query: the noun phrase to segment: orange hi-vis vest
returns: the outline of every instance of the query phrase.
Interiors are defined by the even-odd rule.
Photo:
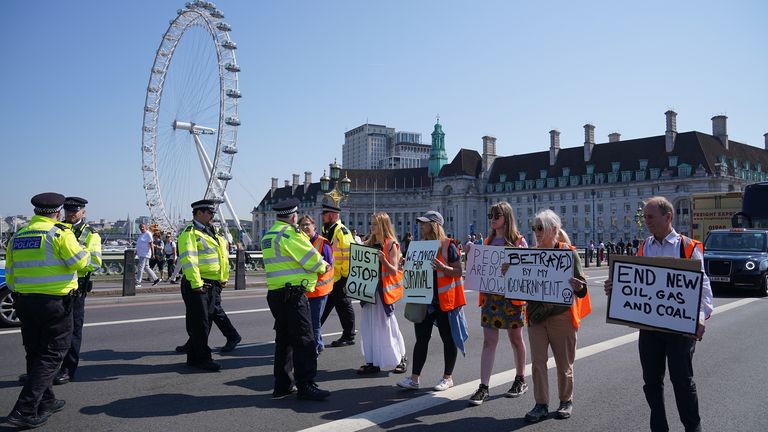
[[[334,274],[334,269],[332,265],[328,265],[326,272],[319,276],[316,283],[314,291],[305,293],[308,298],[322,297],[329,294],[333,290]],[[330,246],[330,242],[322,236],[318,235],[312,244],[322,256],[323,246],[326,244]]]
[[[458,308],[465,305],[466,301],[464,293],[464,285],[462,276],[456,277],[447,276],[443,271],[437,271],[437,285],[439,306],[442,311],[447,312]],[[448,250],[452,240],[448,238],[444,238],[441,242],[441,253],[437,255],[437,260],[448,266]]]
[[[589,290],[586,294],[582,299],[574,295],[574,302],[570,310],[572,318],[572,324],[574,328],[578,330],[582,319],[592,312]],[[570,248],[576,254],[576,247],[560,242],[556,242],[555,247],[557,249],[561,249]],[[574,259],[579,259],[576,255]]]
[[[383,298],[385,304],[393,304],[402,298],[404,290],[403,283],[403,271],[399,267],[399,263],[394,264],[399,268],[395,273],[387,271],[383,263],[381,265],[381,275]],[[383,252],[386,260],[390,263],[390,250],[393,244],[397,248],[399,249],[399,245],[391,238],[387,238],[384,243]]]
[[[480,293],[478,297],[478,306],[482,306],[483,302],[484,302],[486,293]],[[522,300],[511,300],[511,304],[515,305],[516,306],[523,306],[527,303],[526,302]],[[485,246],[490,245],[491,240],[492,240],[490,236],[484,240],[484,244],[487,245]]]
[[[683,235],[680,235],[681,240],[680,243],[680,258],[687,259],[691,259],[693,252],[697,247],[703,255],[703,244],[695,239],[691,239]],[[637,256],[643,256],[643,252],[645,243],[649,241],[652,241],[652,237],[647,237],[640,245],[638,251]]]

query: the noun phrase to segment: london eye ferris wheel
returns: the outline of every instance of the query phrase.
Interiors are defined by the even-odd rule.
[[[227,183],[232,179],[232,165],[237,149],[237,134],[240,123],[238,110],[241,93],[238,86],[240,69],[235,56],[237,45],[230,38],[231,26],[224,21],[224,14],[211,2],[197,0],[186,4],[169,23],[156,52],[146,91],[142,131],[142,161],[143,187],[152,220],[163,231],[176,231],[180,220],[190,214],[190,203],[204,197],[225,204],[239,232],[247,238],[226,192]]]

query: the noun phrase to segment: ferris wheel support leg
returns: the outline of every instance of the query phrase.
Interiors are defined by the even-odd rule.
[[[212,168],[212,164],[203,145],[197,134],[192,134],[196,147],[197,152],[200,160],[202,169],[208,182],[210,179]],[[239,218],[236,213],[226,192],[226,190],[223,195],[224,202],[229,212],[233,219],[237,229],[241,236],[241,240],[246,244],[250,244],[252,241],[249,235],[241,226]],[[226,221],[221,214],[221,220],[222,226],[226,227]],[[218,179],[213,180],[218,183]]]

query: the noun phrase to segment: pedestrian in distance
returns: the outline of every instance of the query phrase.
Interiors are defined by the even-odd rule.
[[[349,272],[349,262],[350,244],[355,242],[351,232],[340,220],[340,207],[334,203],[323,203],[322,208],[322,219],[323,225],[322,234],[331,244],[334,257],[334,280],[333,289],[329,296],[321,318],[321,323],[324,324],[331,313],[335,308],[343,330],[340,338],[331,343],[331,347],[341,347],[355,344],[355,315],[351,301],[346,295],[345,288]]]
[[[327,265],[320,254],[312,245],[296,224],[298,220],[298,200],[293,197],[273,205],[277,219],[262,239],[262,246],[268,292],[267,301],[275,322],[274,388],[272,397],[276,399],[284,397],[296,392],[299,399],[320,401],[325,399],[330,395],[329,391],[320,389],[315,381],[317,370],[317,352],[311,319],[311,314],[306,292],[314,291],[319,276],[326,272]]]
[[[701,269],[703,277],[702,290],[696,336],[642,329],[639,331],[638,346],[644,384],[643,389],[650,411],[650,428],[652,432],[669,430],[664,399],[664,378],[668,367],[680,419],[686,431],[701,431],[701,420],[699,412],[697,389],[693,377],[693,365],[692,360],[697,340],[701,341],[705,330],[705,321],[710,317],[713,310],[712,293],[710,281],[704,269],[702,243],[679,234],[673,228],[674,207],[666,198],[657,196],[644,201],[643,212],[644,223],[651,235],[639,244],[637,256],[658,257],[670,257],[697,260],[701,262]],[[606,280],[604,284],[606,295],[610,296],[612,289],[612,281]]]
[[[481,405],[489,396],[489,383],[492,372],[500,331],[505,329],[513,350],[516,376],[510,389],[504,395],[513,398],[518,397],[528,391],[528,385],[525,381],[525,368],[526,348],[522,333],[525,322],[525,302],[507,299],[502,295],[483,293],[479,293],[479,304],[481,308],[481,325],[483,329],[483,346],[480,365],[480,384],[478,389],[469,399],[470,405]],[[491,231],[486,241],[486,245],[527,248],[528,244],[522,235],[518,231],[512,207],[508,202],[503,201],[493,205],[490,209],[488,215]],[[508,264],[502,266],[502,272],[506,272]]]
[[[152,251],[149,268],[158,270],[158,276],[162,281],[163,270],[165,261],[164,256],[164,243],[161,238],[161,232],[153,232]]]
[[[79,197],[66,197],[63,207],[65,222],[70,225],[73,233],[82,247],[89,252],[90,256],[88,264],[85,268],[78,270],[78,288],[74,291],[73,306],[73,329],[70,347],[65,356],[59,371],[53,381],[55,385],[65,384],[75,379],[76,371],[79,364],[79,357],[82,340],[85,310],[85,298],[92,288],[91,274],[98,270],[102,263],[102,253],[101,238],[94,228],[89,226],[85,219],[87,200]]]
[[[136,273],[136,287],[141,287],[142,277],[144,270],[146,269],[152,281],[153,286],[159,283],[160,279],[154,272],[149,265],[149,261],[152,257],[152,248],[153,236],[147,229],[146,224],[143,223],[138,226],[141,232],[136,242],[136,254],[138,261]]]
[[[571,417],[573,409],[574,377],[573,366],[575,361],[577,334],[582,319],[591,312],[591,305],[588,293],[586,279],[579,256],[562,227],[560,217],[551,210],[547,209],[538,213],[535,218],[533,228],[536,241],[536,248],[545,249],[573,249],[574,275],[569,282],[574,294],[572,307],[532,301],[527,302],[528,331],[531,354],[535,407],[524,416],[527,422],[537,422],[548,417],[549,396],[548,373],[548,352],[551,347],[557,370],[558,392],[560,404],[554,415],[559,419],[566,419]]]
[[[379,267],[379,278],[376,290],[376,304],[361,302],[362,308],[360,322],[362,345],[362,350],[366,363],[356,370],[358,374],[380,373],[381,369],[394,369],[394,373],[406,373],[407,364],[405,343],[395,316],[395,303],[403,297],[403,273],[400,267],[401,255],[393,226],[387,213],[379,212],[371,216],[371,235],[366,245],[378,249]]]
[[[15,404],[5,421],[20,428],[36,428],[46,423],[51,415],[62,410],[66,402],[56,398],[52,388],[54,378],[65,355],[70,348],[73,326],[72,314],[74,297],[73,292],[78,289],[78,271],[86,268],[90,262],[90,254],[80,244],[69,226],[59,222],[65,197],[57,193],[41,193],[31,199],[35,214],[28,224],[19,229],[9,240],[6,252],[6,283],[15,294],[14,306],[21,322],[21,334],[26,356],[26,368],[27,378]]]
[[[177,246],[170,233],[167,233],[165,236],[164,246],[163,250],[163,254],[166,264],[168,279],[167,277],[167,282],[171,282],[173,273],[174,275],[177,256]]]
[[[217,302],[220,308],[220,289],[225,286],[229,278],[228,245],[226,240],[216,232],[211,223],[217,211],[215,201],[204,199],[191,203],[193,220],[181,233],[178,240],[179,264],[182,269],[181,291],[186,310],[186,326],[189,342],[187,353],[187,366],[211,372],[220,371],[220,365],[213,361],[208,341],[211,322],[216,314]]]
[[[318,234],[315,220],[310,215],[304,215],[299,221],[299,227],[308,237],[313,246],[322,256],[327,265],[326,272],[319,276],[314,291],[306,293],[309,303],[314,337],[316,344],[318,354],[324,350],[324,345],[322,336],[320,319],[329,295],[333,288],[333,279],[334,275],[333,262],[333,252],[329,241]]]
[[[409,232],[405,234],[401,243],[401,252],[404,257],[407,253],[410,243],[412,240],[412,234]]]
[[[432,388],[436,391],[444,391],[454,386],[452,377],[459,349],[463,347],[467,334],[463,308],[466,303],[462,274],[463,273],[457,244],[446,237],[443,227],[444,219],[438,211],[429,211],[418,218],[421,240],[440,240],[440,249],[436,258],[431,261],[434,274],[433,301],[427,308],[425,316],[421,322],[413,323],[416,340],[413,350],[413,367],[411,376],[396,383],[399,387],[407,389],[420,389],[420,378],[426,359],[433,328],[436,324],[443,343],[444,369],[442,379]]]

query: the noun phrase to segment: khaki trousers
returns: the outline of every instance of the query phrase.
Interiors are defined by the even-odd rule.
[[[568,311],[561,314],[547,318],[544,322],[529,325],[528,333],[532,364],[532,371],[535,402],[539,404],[549,404],[548,370],[547,365],[549,347],[551,346],[556,365],[558,382],[558,390],[560,401],[565,402],[573,399],[573,364],[575,359],[577,335],[576,329],[573,328],[571,315]]]

